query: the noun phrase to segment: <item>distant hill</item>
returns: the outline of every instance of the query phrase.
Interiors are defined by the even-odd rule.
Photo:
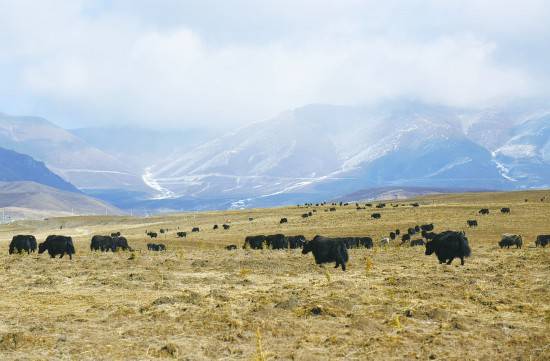
[[[120,210],[108,204],[79,193],[64,191],[51,187],[33,182],[21,181],[23,182],[0,182],[0,208],[5,209],[5,214],[11,218],[37,218],[49,216],[73,215],[84,215],[103,214],[118,215],[123,213]]]
[[[385,187],[371,188],[357,191],[352,193],[335,199],[335,201],[351,202],[356,201],[398,200],[404,200],[412,198],[416,198],[421,196],[441,194],[465,193],[472,192],[488,192],[492,190],[457,188],[441,188],[419,187],[397,187]]]
[[[0,181],[4,182],[25,181],[30,181],[34,182],[64,191],[75,192],[80,192],[77,188],[48,169],[43,162],[37,161],[31,157],[17,152],[0,147]]]

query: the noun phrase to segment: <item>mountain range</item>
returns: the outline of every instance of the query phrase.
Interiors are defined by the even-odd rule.
[[[459,190],[506,190],[550,187],[550,107],[541,102],[524,102],[482,109],[467,109],[439,106],[403,100],[395,100],[368,106],[338,106],[315,104],[284,112],[274,118],[256,122],[223,134],[196,130],[169,131],[126,128],[84,128],[67,131],[41,118],[0,115],[0,145],[32,156],[84,192],[125,209],[141,209],[145,212],[164,210],[230,208],[280,205],[334,199],[345,199],[359,191],[378,190],[384,194],[392,194],[388,188],[407,189],[403,194],[423,193],[435,188],[437,192]]]
[[[151,177],[165,194],[173,198],[180,196],[215,201],[225,200],[235,207],[261,206],[336,198],[365,188],[410,186],[455,189],[520,189],[550,186],[550,163],[549,158],[550,112],[543,107],[506,107],[478,110],[460,109],[407,102],[392,102],[371,107],[354,107],[313,105],[286,112],[273,119],[252,124],[206,143],[177,158],[165,160],[151,168]]]

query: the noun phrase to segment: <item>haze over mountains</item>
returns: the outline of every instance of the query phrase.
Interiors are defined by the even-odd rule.
[[[346,107],[322,105],[313,105],[286,112],[273,119],[253,124],[202,145],[178,158],[161,162],[152,168],[152,176],[161,187],[173,195],[234,200],[232,206],[252,206],[304,201],[308,199],[329,199],[371,187],[394,186],[413,186],[472,189],[517,189],[533,187],[548,187],[550,182],[548,154],[550,124],[548,111],[542,107],[522,107],[473,110],[424,105],[412,102],[391,102],[372,107]]]
[[[25,153],[45,162],[50,169],[85,192],[122,208],[146,211],[268,206],[336,198],[367,189],[379,188],[388,193],[388,187],[411,187],[421,193],[430,188],[441,190],[516,189],[550,187],[550,107],[533,102],[479,110],[454,108],[397,100],[372,106],[349,106],[311,105],[285,112],[271,119],[257,122],[218,136],[206,131],[168,131],[122,128],[89,128],[66,131],[43,119],[27,117],[0,116],[0,145]]]

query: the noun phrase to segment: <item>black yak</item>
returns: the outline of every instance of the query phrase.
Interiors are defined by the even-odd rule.
[[[540,247],[538,246],[545,247],[550,243],[550,235],[538,235],[535,242],[536,247]]]
[[[521,248],[523,243],[521,235],[509,234],[503,234],[501,240],[498,244],[501,248],[505,248],[503,247],[509,248],[512,246],[516,246],[516,248]]]
[[[9,245],[9,254],[13,254],[17,249],[17,253],[21,253],[26,250],[28,254],[35,251],[37,247],[37,243],[35,237],[31,235],[17,235],[12,238],[12,240]]]
[[[62,236],[54,235],[49,235],[44,242],[38,245],[38,253],[41,254],[47,250],[51,258],[53,258],[59,254],[61,259],[67,253],[72,260],[72,255],[75,254],[75,250],[72,239],[71,237]]]
[[[262,249],[264,248],[264,244],[266,241],[266,237],[263,235],[257,235],[255,236],[248,236],[245,238],[245,242],[242,248],[246,248],[250,247],[252,249]]]
[[[112,236],[108,236],[94,235],[91,240],[90,246],[90,250],[93,251],[105,251],[112,250],[113,240]]]
[[[284,249],[288,248],[288,242],[286,238],[283,234],[277,234],[273,235],[268,235],[265,239],[267,243],[271,249]]]
[[[153,251],[166,251],[166,246],[163,244],[148,243],[147,246],[148,250]]]
[[[294,236],[286,236],[287,240],[289,247],[289,248],[293,249],[302,248],[306,240],[304,236],[302,235],[298,235]]]
[[[335,268],[341,266],[343,271],[345,271],[347,263],[349,259],[345,243],[342,239],[335,239],[319,236],[315,236],[314,239],[306,243],[303,248],[302,254],[313,253],[316,263],[320,265],[326,263],[335,262]]]
[[[427,231],[425,232],[433,231],[434,227],[434,225],[432,224],[423,224],[425,225],[421,225],[420,227],[422,231]]]
[[[426,243],[426,248],[425,255],[430,255],[435,253],[440,263],[440,264],[446,262],[449,266],[454,259],[455,258],[461,258],[461,265],[464,265],[464,258],[471,256],[471,251],[469,246],[467,237],[465,236],[464,232],[446,231],[439,234],[432,240]]]

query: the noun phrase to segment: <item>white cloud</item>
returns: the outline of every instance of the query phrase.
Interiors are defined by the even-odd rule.
[[[519,2],[475,1],[460,2],[460,6],[448,2],[422,1],[415,3],[390,1],[385,5],[375,2],[350,1],[334,2],[304,1],[264,2],[237,1],[231,6],[217,2],[155,2],[154,10],[149,2],[115,2],[112,7],[99,7],[88,1],[0,1],[0,76],[5,75],[9,82],[0,85],[0,95],[22,98],[15,103],[0,102],[0,110],[38,113],[72,125],[87,123],[133,122],[155,126],[230,126],[268,117],[286,109],[310,103],[356,104],[376,101],[387,97],[406,96],[449,105],[478,106],[509,98],[541,95],[548,89],[541,85],[546,81],[528,61],[500,56],[523,47],[514,40],[519,32],[536,39],[550,33],[539,24],[548,9],[542,1]],[[446,20],[436,16],[446,11],[451,12]],[[547,49],[541,51],[540,57],[549,57]],[[434,17],[428,22],[423,16]]]

